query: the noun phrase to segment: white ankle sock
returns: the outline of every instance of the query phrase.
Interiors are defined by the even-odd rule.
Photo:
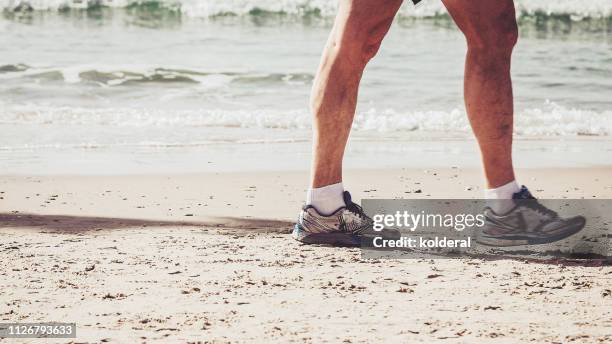
[[[520,185],[514,180],[506,184],[493,189],[485,189],[485,199],[512,199],[514,194],[520,191]]]
[[[490,200],[486,203],[497,213],[504,213],[510,210],[514,206],[514,202],[511,201],[514,194],[520,191],[520,187],[516,180],[512,181],[499,187],[492,189],[485,189],[485,199]]]
[[[308,190],[306,204],[311,205],[322,215],[329,215],[338,209],[345,206],[343,194],[344,190],[342,182],[333,184],[318,188],[313,188]]]

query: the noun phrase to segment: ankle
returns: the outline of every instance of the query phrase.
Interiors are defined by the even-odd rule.
[[[520,191],[520,185],[514,180],[510,181],[512,182],[507,183],[495,188],[489,188],[485,189],[485,199],[512,199],[514,194]]]
[[[337,183],[316,188],[312,188],[308,190],[306,204],[312,206],[322,215],[329,215],[338,209],[345,206],[345,204],[343,196],[344,190],[342,182]]]
[[[485,197],[487,205],[495,212],[499,214],[502,213],[506,213],[514,207],[514,203],[512,200],[515,193],[520,192],[520,186],[515,179],[510,182],[495,188],[485,189]]]

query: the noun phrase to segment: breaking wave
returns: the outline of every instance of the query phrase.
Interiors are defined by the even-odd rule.
[[[138,8],[143,11],[157,12],[162,11],[172,11],[188,17],[196,17],[205,18],[219,16],[234,16],[278,14],[288,15],[329,17],[335,13],[336,1],[325,0],[176,0],[0,0],[0,7],[5,11],[61,11],[73,9],[91,9],[104,7],[133,9]],[[546,17],[567,19],[577,21],[585,19],[612,19],[612,0],[573,1],[567,0],[517,0],[515,2],[518,17]],[[413,18],[446,16],[446,11],[439,0],[426,0],[425,4],[416,9],[409,5],[407,1],[400,11],[399,16]]]
[[[303,84],[310,83],[314,76],[309,73],[266,73],[223,71],[209,71],[179,68],[172,68],[141,66],[132,65],[121,68],[114,66],[85,65],[60,68],[42,67],[35,67],[24,64],[9,64],[0,66],[0,80],[17,79],[25,79],[40,81],[57,81],[72,84],[76,83],[95,85],[103,87],[124,86],[153,83],[200,84],[204,85],[212,83],[255,84]]]
[[[307,112],[301,110],[276,112],[263,110],[191,110],[175,111],[156,109],[139,109],[119,108],[97,109],[70,107],[45,107],[38,105],[0,105],[0,124],[11,125],[68,125],[138,127],[207,127],[303,130],[310,129],[311,117]],[[568,108],[547,101],[541,108],[535,108],[519,111],[515,117],[515,133],[519,136],[529,137],[594,136],[610,136],[612,132],[612,111],[598,112],[588,110]],[[388,109],[383,111],[372,108],[358,113],[355,119],[353,130],[360,132],[399,133],[416,131],[450,133],[470,133],[470,128],[464,110],[404,112]]]

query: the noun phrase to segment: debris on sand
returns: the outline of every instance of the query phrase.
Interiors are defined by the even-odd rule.
[[[112,295],[114,294],[106,293],[102,298],[103,300],[110,299],[123,299],[127,297],[124,293],[119,293]]]

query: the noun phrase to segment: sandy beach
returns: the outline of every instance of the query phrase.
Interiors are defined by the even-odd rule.
[[[364,1],[290,0],[13,0],[0,2],[0,311],[0,343],[372,343],[612,343],[612,119],[612,1],[519,0],[494,2],[404,1],[371,4]],[[342,186],[311,191],[311,206],[322,211],[342,205],[343,188],[360,204],[371,217],[389,216],[395,204],[410,210],[412,228],[403,227],[405,236],[390,243],[430,236],[433,248],[378,249],[303,245],[290,235],[307,195],[311,164],[333,177],[313,183],[322,187],[339,181],[333,164],[350,120],[351,133],[343,157]],[[512,180],[511,171],[541,202],[488,217],[489,228],[466,226],[471,210],[484,218],[484,191],[483,160],[490,179],[489,199],[530,198]],[[46,323],[76,323],[76,337],[57,339],[3,338],[7,324]],[[319,222],[362,231],[365,217],[359,207],[346,202],[345,217],[301,221],[310,230],[300,239],[313,241]],[[451,225],[423,223],[427,215],[450,216]],[[484,247],[482,237],[491,245],[538,242],[531,246]],[[478,246],[461,251],[461,238]]]
[[[0,176],[0,234],[1,270],[0,322],[76,321],[78,337],[64,342],[87,343],[110,342],[199,342],[214,343],[263,341],[268,342],[425,342],[472,343],[476,342],[603,343],[612,340],[612,299],[610,285],[612,268],[600,262],[560,261],[543,263],[504,259],[364,260],[359,249],[304,246],[292,240],[288,234],[304,196],[307,175],[304,171],[214,173],[179,175],[70,176]],[[482,193],[479,171],[472,168],[422,169],[348,170],[344,181],[355,198],[478,198]],[[519,169],[519,179],[544,198],[612,198],[611,168],[556,169]],[[7,342],[42,342],[38,340],[11,340]]]

